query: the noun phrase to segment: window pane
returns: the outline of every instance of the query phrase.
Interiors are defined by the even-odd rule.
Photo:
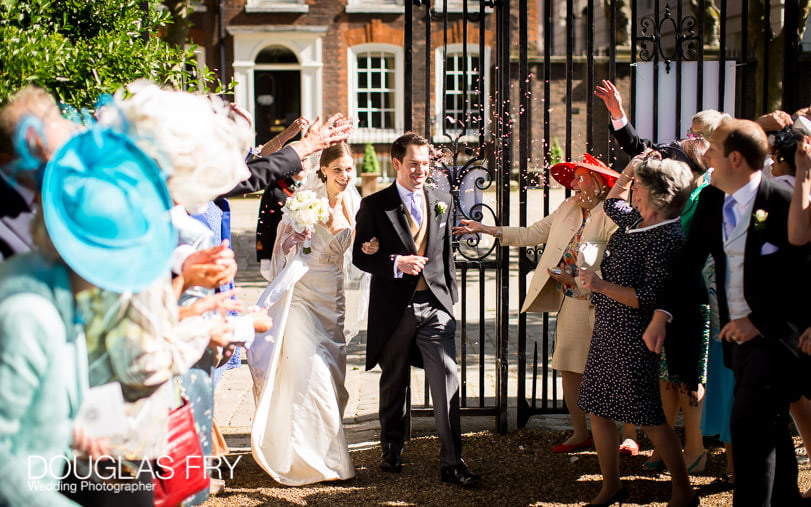
[[[375,72],[371,74],[371,84],[370,88],[377,89],[381,88],[382,83],[381,80],[381,75],[379,72]]]
[[[358,75],[358,87],[359,89],[363,89],[367,88],[368,84],[368,77],[366,73],[364,72],[359,72]]]
[[[393,128],[395,127],[395,123],[394,119],[395,115],[394,111],[389,111],[385,113],[384,114],[384,127],[382,128]]]
[[[395,97],[395,93],[393,92],[389,92],[384,95],[385,99],[385,106],[383,106],[387,109],[395,110],[396,108]]]

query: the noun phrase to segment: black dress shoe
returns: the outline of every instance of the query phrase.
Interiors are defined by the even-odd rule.
[[[628,496],[628,492],[625,487],[621,487],[607,502],[603,503],[590,503],[585,505],[584,507],[608,507],[614,504],[614,503],[618,503],[621,507],[622,503],[626,500]]]
[[[441,481],[456,484],[465,487],[469,487],[474,486],[479,483],[480,477],[474,473],[463,463],[460,464],[442,467],[441,472]]]
[[[402,470],[402,464],[399,453],[391,452],[387,452],[382,455],[381,461],[379,467],[381,471],[392,473],[400,473]]]

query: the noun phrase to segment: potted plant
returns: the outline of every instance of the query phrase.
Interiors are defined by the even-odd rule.
[[[377,188],[378,179],[380,175],[380,166],[374,146],[370,143],[366,143],[365,150],[361,165],[361,194],[365,196],[370,194],[376,192]]]

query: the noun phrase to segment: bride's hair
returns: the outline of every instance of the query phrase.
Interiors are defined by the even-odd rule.
[[[329,166],[330,163],[344,156],[349,156],[351,159],[352,153],[350,147],[345,141],[324,149],[321,153],[319,164],[319,168],[317,172],[318,177],[322,182],[326,182],[326,177],[320,168]]]

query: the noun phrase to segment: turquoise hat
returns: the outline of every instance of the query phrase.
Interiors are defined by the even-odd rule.
[[[177,234],[171,222],[169,212],[172,202],[163,177],[157,165],[126,136],[108,129],[94,128],[73,137],[57,151],[46,166],[42,187],[42,207],[46,228],[57,251],[70,268],[87,281],[98,287],[118,293],[129,291],[137,292],[151,286],[160,276],[169,274],[171,254],[177,245]]]

